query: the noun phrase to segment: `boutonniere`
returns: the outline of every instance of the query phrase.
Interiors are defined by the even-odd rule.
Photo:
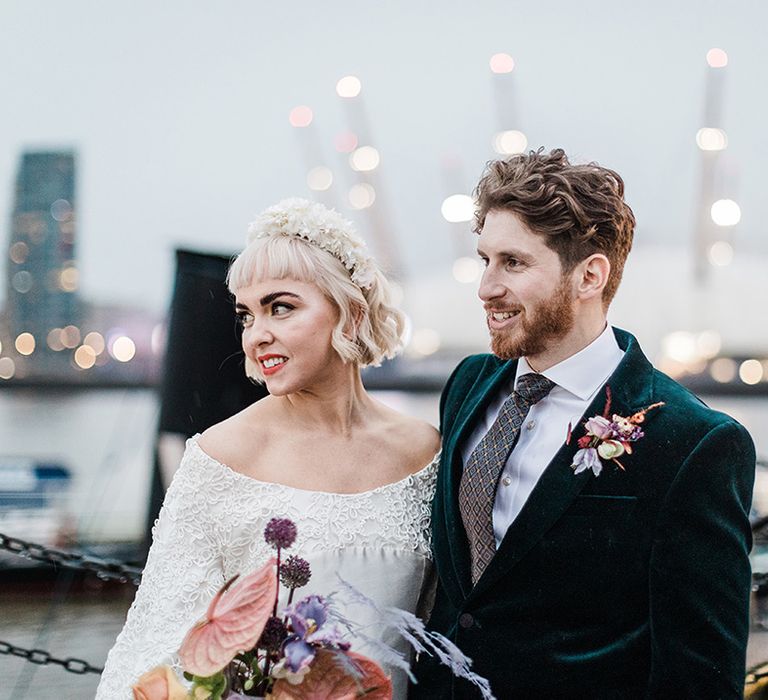
[[[614,462],[620,469],[625,470],[618,458],[625,454],[632,454],[632,444],[645,436],[641,426],[650,410],[663,406],[665,402],[658,402],[648,406],[627,417],[611,413],[611,394],[610,387],[606,385],[606,404],[603,415],[596,415],[583,422],[586,434],[578,439],[577,443],[580,449],[575,453],[572,465],[575,474],[591,469],[595,476],[599,476],[603,468],[603,460]],[[570,443],[570,429],[566,443]]]

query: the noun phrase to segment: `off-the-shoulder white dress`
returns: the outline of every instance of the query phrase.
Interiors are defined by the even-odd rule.
[[[418,612],[422,596],[432,576],[430,544],[430,516],[438,459],[405,479],[363,493],[341,494],[309,491],[251,479],[214,460],[199,447],[196,436],[187,441],[185,455],[169,489],[153,533],[153,541],[142,580],[124,626],[108,656],[96,700],[130,700],[132,683],[144,672],[164,662],[179,668],[176,652],[188,629],[203,616],[211,599],[224,582],[236,574],[256,570],[275,553],[263,541],[264,526],[273,517],[290,517],[298,526],[298,538],[287,554],[294,553],[310,561],[313,575],[308,585],[296,592],[297,599],[313,592],[324,596],[339,588],[337,574],[381,605]],[[347,615],[361,624],[371,623],[364,633],[380,638],[375,622],[365,608],[357,607]],[[406,679],[402,671],[392,671],[395,698],[406,697]],[[401,639],[384,639],[405,654],[409,651]],[[354,645],[352,649],[375,658],[373,651]]]

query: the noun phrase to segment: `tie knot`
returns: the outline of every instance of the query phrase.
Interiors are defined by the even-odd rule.
[[[556,384],[544,376],[537,373],[528,373],[519,377],[515,391],[521,398],[531,405],[535,404],[546,396]]]

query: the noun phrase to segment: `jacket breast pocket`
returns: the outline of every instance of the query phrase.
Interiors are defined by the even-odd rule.
[[[637,504],[637,497],[631,496],[580,495],[576,497],[562,517],[585,517],[620,518],[628,516]]]

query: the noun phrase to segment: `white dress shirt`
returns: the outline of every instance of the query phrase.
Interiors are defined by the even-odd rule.
[[[548,464],[566,440],[569,426],[576,427],[590,403],[620,362],[624,354],[617,343],[613,332],[609,324],[601,335],[584,349],[541,373],[556,384],[546,397],[532,406],[523,424],[516,444],[508,458],[497,487],[493,512],[493,523],[496,546],[499,546],[509,526],[516,518]],[[524,357],[519,359],[514,382],[504,387],[490,403],[483,417],[462,448],[463,462],[465,466],[474,449],[493,424],[501,408],[522,375],[533,371]]]

